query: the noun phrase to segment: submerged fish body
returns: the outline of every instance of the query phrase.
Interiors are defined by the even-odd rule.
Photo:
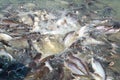
[[[105,71],[100,63],[101,62],[99,62],[93,58],[92,57],[91,64],[94,71],[94,73],[92,74],[95,79],[98,80],[106,80],[106,75]]]
[[[14,8],[7,6],[11,9],[7,11],[6,11],[3,17],[0,22],[1,22],[0,27],[0,49],[1,47],[0,56],[1,60],[8,59],[6,60],[13,61],[11,60],[17,61],[25,65],[20,65],[22,66],[26,65],[23,67],[17,68],[17,64],[15,64],[15,68],[12,66],[9,72],[16,71],[16,68],[18,72],[24,72],[21,68],[25,68],[27,73],[27,69],[24,67],[26,67],[32,68],[28,74],[28,75],[22,77],[22,79],[25,78],[25,80],[94,80],[106,80],[112,77],[116,79],[119,80],[120,72],[119,64],[120,48],[120,31],[119,22],[115,23],[108,19],[104,18],[100,18],[99,10],[93,11],[95,10],[91,10],[91,7],[97,6],[98,5],[93,5],[98,2],[99,4],[99,1],[87,0],[83,3],[77,6],[74,3],[65,1],[50,0],[47,4],[47,1],[45,1],[46,5],[50,2],[61,2],[59,3],[54,4],[59,6],[62,2],[62,5],[67,5],[67,8],[71,7],[69,8],[71,9],[59,10],[49,10],[37,8],[38,3],[32,2],[34,3],[21,3],[21,5],[18,5],[18,11],[16,7]],[[1,63],[0,65],[0,74],[2,73],[3,69],[1,69]],[[12,80],[12,77],[20,76],[17,73],[16,75],[11,77],[11,80]],[[48,7],[54,6],[55,5],[50,3],[51,6]],[[116,75],[116,78],[115,77],[114,75]],[[4,49],[4,51],[1,50]]]

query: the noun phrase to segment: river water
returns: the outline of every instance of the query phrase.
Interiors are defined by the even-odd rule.
[[[28,3],[34,3],[37,8],[52,10],[66,9],[70,9],[73,8],[69,6],[71,6],[78,7],[86,1],[91,2],[89,1],[94,1],[98,4],[93,3],[93,5],[98,6],[102,8],[106,7],[108,6],[112,8],[113,11],[114,9],[114,12],[112,12],[112,16],[113,16],[118,20],[120,20],[120,16],[119,12],[120,14],[120,9],[119,9],[120,7],[119,2],[120,4],[120,0],[0,0],[0,9],[2,10],[6,8],[6,6],[11,5],[11,4],[15,7],[19,7],[17,6],[24,4],[22,3],[26,3],[25,7],[29,8],[33,8],[31,7],[35,6]]]
[[[120,17],[120,4],[119,6],[120,0],[0,0],[0,80],[73,80],[72,78],[75,76],[74,80],[78,80],[77,77],[82,74],[86,77],[80,77],[80,80],[91,80],[91,76],[96,80],[107,80],[120,80],[120,51],[120,21],[119,23]],[[94,74],[94,69],[99,73]],[[85,60],[82,63],[81,59]],[[63,64],[64,66],[66,68],[63,68]],[[95,54],[93,57],[93,53]],[[77,75],[73,75],[76,73]],[[102,67],[101,62],[103,65]],[[83,71],[80,70],[83,69]]]

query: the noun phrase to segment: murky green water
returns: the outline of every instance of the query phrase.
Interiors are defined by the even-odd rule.
[[[81,3],[82,5],[82,2],[86,1],[84,0],[0,0],[0,9],[5,7],[7,5],[12,4],[16,7],[22,3],[35,3],[37,7],[44,8],[49,8],[53,9],[54,7],[54,9],[63,8],[68,8],[67,4],[68,5],[70,3],[75,3],[78,7]],[[116,14],[118,20],[119,18],[120,20],[120,13],[119,15],[120,11],[120,4],[119,6],[120,0],[95,0],[98,1],[105,3],[103,4],[108,4],[105,6],[110,6],[117,11],[117,16]]]
[[[71,17],[70,20],[71,23],[74,19],[78,23],[80,19],[81,20],[80,24],[81,25],[88,22],[89,20],[91,21],[94,19],[106,19],[107,17],[107,20],[113,18],[113,20],[117,20],[120,21],[120,4],[120,0],[0,0],[0,17],[1,23],[0,27],[2,32],[6,33],[14,36],[14,34],[20,37],[20,39],[14,43],[14,39],[16,40],[16,37],[14,37],[13,42],[12,41],[10,42],[14,44],[12,48],[6,47],[5,48],[6,51],[11,52],[11,54],[15,55],[15,59],[19,60],[20,58],[26,63],[24,64],[29,64],[27,61],[27,57],[28,57],[30,61],[30,67],[33,69],[39,67],[39,66],[34,65],[34,60],[33,60],[35,56],[31,56],[32,52],[34,55],[39,53],[35,50],[29,49],[32,51],[28,51],[24,49],[23,48],[25,46],[26,48],[26,45],[31,47],[31,44],[28,42],[29,38],[31,42],[36,39],[36,43],[32,43],[32,45],[39,46],[38,44],[40,44],[40,48],[41,52],[45,53],[59,53],[57,52],[63,50],[64,46],[59,44],[60,44],[56,38],[54,41],[54,37],[50,36],[52,38],[46,38],[46,36],[49,37],[49,35],[41,36],[36,36],[40,34],[38,32],[36,35],[29,33],[31,30],[31,26],[34,32],[34,22],[38,22],[41,24],[36,26],[40,27],[41,30],[50,31],[57,31],[59,28],[61,31],[61,33],[64,32],[64,24],[67,24],[71,29],[74,25],[73,24],[79,28],[80,26],[76,23],[71,24],[66,22],[67,19],[63,19],[63,23],[62,21],[60,25],[62,25],[62,29],[58,26],[56,18],[53,21],[51,17],[49,22],[46,18],[45,14],[49,13],[49,11],[54,13],[54,12],[58,14],[64,12],[65,12],[69,13],[64,15],[68,15],[72,10],[73,15],[75,11],[77,15],[77,10],[79,15],[71,16],[74,17],[71,22]],[[17,80],[17,78],[21,78],[18,80],[21,80],[26,77],[26,78],[25,80],[29,80],[31,79],[27,79],[29,76],[34,75],[34,73],[39,70],[37,70],[32,74],[26,76],[26,74],[29,74],[29,68],[23,65],[23,63],[15,62],[11,65],[12,62],[7,61],[6,62],[6,57],[4,62],[4,59],[1,59],[0,66],[1,70],[3,68],[4,71],[0,71],[0,74],[2,74],[2,78],[1,76],[0,79],[1,80],[5,78],[11,80],[13,80],[12,78],[16,78],[14,80]],[[88,44],[88,50],[92,50],[96,53],[100,52],[108,53],[104,55],[106,59],[108,58],[109,61],[105,60],[111,63],[113,60],[112,70],[119,73],[120,69],[119,68],[119,62],[119,57],[113,56],[112,60],[110,60],[112,55],[111,56],[112,53],[108,55],[109,50],[108,50],[104,52],[103,46],[99,46],[103,48],[99,49],[102,51],[96,51],[94,50],[100,48],[99,47],[92,45],[93,49]],[[105,44],[106,44],[105,47],[110,46],[110,43],[108,45],[107,42],[114,40],[115,44],[115,48],[116,53],[119,52],[118,47],[116,47],[119,42],[119,37],[119,32],[118,34],[114,34],[106,39],[106,35],[104,36],[100,34],[100,35],[101,36],[96,38],[97,41],[97,38],[102,38],[99,40],[103,41],[106,40]],[[64,33],[65,38],[66,33],[70,33],[70,37],[72,36],[76,36],[78,35],[78,30],[76,30],[74,34],[74,30],[72,33],[69,31]],[[34,12],[36,9],[38,13],[40,9],[42,14],[38,14],[37,13],[38,19],[40,18],[41,22],[40,23],[39,20],[36,20],[36,16]],[[44,70],[45,72],[45,76],[47,71],[40,67],[41,71],[40,75],[43,79],[40,80],[44,80],[43,73]],[[27,44],[25,44],[22,48],[20,44],[20,50],[19,47],[19,40],[20,40]],[[13,77],[9,76],[6,78],[6,74],[8,74],[7,69],[9,69],[9,67],[11,71],[9,71]],[[83,19],[85,15],[89,18],[82,21],[82,17]],[[119,23],[113,26],[115,26],[115,28],[119,28]],[[68,44],[70,42],[70,45],[73,40],[69,38],[68,38],[71,41],[68,40]],[[16,46],[15,50],[13,49],[15,45],[18,45],[18,49]],[[112,20],[111,20],[110,24],[108,22],[108,25],[112,25]],[[34,77],[40,77],[36,73]],[[15,54],[17,49],[19,51],[17,51],[19,55]],[[58,19],[60,17],[55,15],[57,14],[54,14]],[[25,55],[24,59],[20,57],[23,56]],[[65,28],[65,31],[70,30]],[[93,39],[96,34],[95,35],[93,33]],[[22,21],[23,17],[24,18],[26,19]],[[115,35],[115,40],[110,38],[114,38]],[[42,42],[38,43],[37,40]],[[111,72],[110,77],[113,73],[113,72]],[[0,42],[3,48],[4,44],[3,46],[1,42]],[[56,45],[60,45],[57,48]],[[2,68],[1,69],[1,64],[3,65]],[[113,77],[116,76],[114,72],[114,74]],[[119,78],[119,74],[118,74],[117,78]],[[44,42],[45,39],[49,39],[47,40]],[[4,65],[5,61],[7,64]],[[87,68],[92,67],[91,65]],[[87,70],[91,73],[92,71]],[[56,25],[51,25],[54,23]],[[73,39],[76,38],[77,37],[73,37]],[[114,47],[114,45],[111,46],[113,47],[112,50]],[[23,49],[23,53],[21,49],[21,48]],[[22,15],[22,14],[26,14],[27,15]],[[40,40],[37,38],[40,37]],[[111,40],[106,41],[107,39]],[[73,46],[75,45],[72,42]],[[40,59],[41,57],[41,53],[40,54]],[[43,11],[44,13],[43,15],[42,13]],[[13,24],[17,24],[17,26],[15,25]],[[26,37],[27,35],[28,33],[28,37]],[[69,37],[69,35],[67,34],[68,37]],[[36,80],[37,78],[33,79]],[[45,28],[42,27],[46,26],[45,27]],[[41,34],[43,34],[42,31]],[[32,38],[36,37],[35,38],[35,39]],[[80,39],[82,39],[81,36]],[[76,43],[78,43],[77,40]],[[6,45],[9,46],[9,45],[10,44]],[[53,46],[52,47],[52,48],[49,47]],[[86,45],[85,48],[87,48]],[[21,12],[23,11],[24,13]],[[93,15],[96,14],[98,15]],[[35,19],[31,19],[34,18],[35,18]],[[27,25],[22,25],[25,24]],[[49,27],[51,28],[46,28]],[[25,40],[24,38],[25,35]],[[81,42],[80,45],[81,47]],[[45,44],[44,46],[42,45]],[[110,48],[111,48],[111,47],[107,47]],[[77,49],[76,47],[75,50]],[[25,54],[28,53],[30,54]],[[108,57],[106,58],[107,55]],[[76,68],[76,63],[75,66]],[[14,73],[11,72],[13,71]],[[77,31],[77,35],[76,34]]]
[[[120,3],[119,5],[120,1],[120,0],[101,0],[110,6],[117,11],[116,18],[116,19],[120,20]]]
[[[52,8],[52,10],[57,9],[64,9],[62,8],[70,9],[70,7],[68,7],[69,2],[70,3],[74,3],[74,5],[78,6],[82,4],[85,0],[0,0],[0,9],[3,9],[5,5],[9,5],[11,3],[16,7],[22,3],[35,3],[37,7],[44,9],[45,8],[46,10],[46,8],[51,10]],[[93,0],[95,1],[99,1],[105,4],[106,5],[99,5],[102,6],[109,6],[113,8],[116,12],[115,14],[114,14],[116,19],[120,20],[120,13],[119,15],[120,11],[119,7],[120,8],[119,2],[120,4],[120,0]],[[27,7],[29,7],[28,5]]]

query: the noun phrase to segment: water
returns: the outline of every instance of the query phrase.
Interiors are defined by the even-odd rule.
[[[6,79],[9,80],[18,80],[16,79],[23,80],[36,80],[38,76],[39,77],[44,78],[40,80],[45,80],[44,77],[44,73],[46,77],[46,73],[49,73],[48,69],[41,64],[36,66],[36,62],[33,60],[37,61],[37,59],[35,59],[35,55],[38,54],[40,55],[39,59],[40,57],[41,59],[41,55],[47,59],[45,56],[49,53],[51,54],[54,53],[58,53],[56,52],[60,50],[59,49],[64,51],[62,48],[63,46],[59,44],[63,44],[61,40],[63,36],[67,36],[65,34],[70,32],[70,37],[74,39],[67,42],[71,42],[75,40],[78,43],[75,39],[77,38],[72,36],[79,36],[78,35],[78,30],[75,30],[75,34],[74,32],[71,33],[71,29],[72,31],[77,27],[78,28],[87,23],[88,23],[94,19],[98,19],[98,23],[99,23],[99,19],[111,19],[115,20],[119,21],[120,19],[120,4],[119,6],[120,0],[0,0],[0,18],[1,22],[0,27],[1,32],[7,33],[13,36],[13,43],[12,47],[9,50],[9,47],[5,47],[5,50],[9,52],[10,54],[15,56],[15,58],[18,62],[15,61],[11,62],[6,61],[6,58],[0,59],[4,61],[0,63],[0,80]],[[104,41],[105,40],[107,45],[106,46],[98,46],[90,45],[83,47],[84,49],[89,51],[92,50],[97,53],[101,53],[103,52],[108,54],[104,54],[105,58],[109,60],[110,56],[110,60],[112,55],[110,55],[108,50],[104,51],[102,51],[108,48],[110,49],[112,47],[106,47],[108,46],[107,42],[108,42],[115,39],[111,39],[111,36],[109,41],[106,41],[107,39],[104,39],[104,36],[100,34],[101,42],[102,40]],[[119,78],[120,75],[119,70],[120,72],[119,63],[119,57],[118,57],[114,59],[113,55],[113,60],[115,65],[115,69],[113,66],[113,71],[118,72],[118,75],[116,79]],[[40,28],[42,36],[38,33],[28,33],[31,32],[31,29],[34,29],[34,22],[39,22],[40,26],[38,25]],[[49,35],[46,35],[42,33],[51,32],[52,34],[52,30],[54,34],[54,32],[62,33],[60,37],[60,43],[55,37],[55,41],[53,34],[50,35],[50,39],[49,40]],[[60,25],[61,29],[58,25],[56,22],[61,18],[61,14],[63,18],[66,15],[68,19],[62,19],[63,21]],[[46,19],[46,15],[50,14],[48,13],[54,14],[56,18],[51,18]],[[55,66],[59,66],[56,61],[57,58],[55,58],[55,64],[51,62],[51,64]],[[28,79],[32,77],[30,76],[32,75],[36,76],[34,78],[36,79]],[[119,52],[118,48],[116,46],[118,45],[115,45],[116,50],[115,48],[116,53],[117,51]],[[115,25],[118,29],[119,27],[119,22]],[[35,19],[33,18],[39,17],[41,21]],[[35,43],[30,43],[35,40],[38,41]],[[60,76],[53,72],[52,76],[56,75]],[[108,22],[110,22],[111,24],[107,23],[111,26],[112,22],[112,20]],[[39,71],[40,69],[40,75],[38,75],[37,71]],[[48,76],[50,79],[51,77],[51,72]],[[42,14],[35,14],[36,11]],[[90,35],[92,35],[96,37],[96,32],[95,35],[90,33]],[[89,40],[87,44],[92,44]],[[119,37],[119,33],[118,32],[118,37],[114,37],[117,39]],[[84,16],[88,17],[88,19],[86,18],[85,20]],[[16,39],[16,36],[20,37],[18,38],[20,39]],[[83,37],[80,37],[81,41],[82,41]],[[30,47],[34,44],[34,48]],[[114,77],[116,77],[116,73],[114,73]],[[63,24],[67,24],[68,29],[67,27]],[[117,44],[117,41],[119,44],[119,41],[115,40]],[[20,45],[21,41],[24,43]],[[32,73],[30,73],[30,71],[35,71]],[[114,72],[111,72],[110,77],[113,73]],[[40,9],[43,12],[39,12]],[[97,25],[97,20],[95,20],[95,21]],[[45,45],[43,46],[37,44],[39,44]],[[79,50],[81,51],[81,53],[85,51]],[[57,68],[55,68],[55,71],[57,71]],[[73,18],[68,18],[71,16]],[[91,31],[87,30],[89,31],[87,32],[93,32]],[[25,49],[22,48],[25,46]],[[70,47],[71,50],[73,48],[71,47]],[[56,25],[52,25],[52,23],[54,24]],[[98,35],[98,37],[96,39],[100,37]],[[38,50],[40,47],[40,51]],[[105,65],[109,65],[107,64],[105,63]],[[55,77],[55,79],[57,78],[59,77]],[[89,28],[93,28],[93,25],[92,27]],[[100,50],[98,50],[99,48],[100,47]],[[57,31],[59,29],[61,30]],[[57,33],[56,36],[58,36]],[[14,41],[15,38],[16,41]],[[82,49],[81,46],[80,49]],[[78,10],[78,15],[77,13]],[[21,20],[24,19],[23,21]],[[11,42],[12,44],[12,39]],[[28,43],[29,45],[26,44]],[[58,47],[55,46],[57,45]],[[29,48],[27,47],[30,46]],[[75,50],[77,49],[76,47]],[[111,60],[109,61],[112,62]],[[45,62],[40,62],[43,63]],[[88,71],[91,72],[93,71]],[[77,31],[77,35],[76,34]],[[69,45],[68,48],[69,49]]]
[[[28,8],[31,8],[31,4],[28,3],[34,3],[37,8],[45,9],[52,10],[67,9],[71,9],[71,7],[67,6],[71,4],[73,6],[79,7],[83,2],[88,1],[86,0],[0,0],[0,9],[2,9],[6,8],[6,5],[10,5],[11,4],[16,7],[19,7],[17,6],[24,4],[22,3],[27,3],[27,5],[24,5]],[[115,19],[120,20],[120,13],[119,15],[120,11],[119,7],[120,8],[119,2],[120,4],[120,0],[93,0],[94,1],[100,2],[99,1],[102,3],[106,4],[105,5],[101,4],[103,5],[99,4],[95,4],[98,6],[102,7],[109,6],[113,9],[115,9],[113,10],[117,12],[113,13],[113,14],[115,17]],[[89,1],[91,0],[87,0]],[[33,4],[32,6],[34,6]]]

